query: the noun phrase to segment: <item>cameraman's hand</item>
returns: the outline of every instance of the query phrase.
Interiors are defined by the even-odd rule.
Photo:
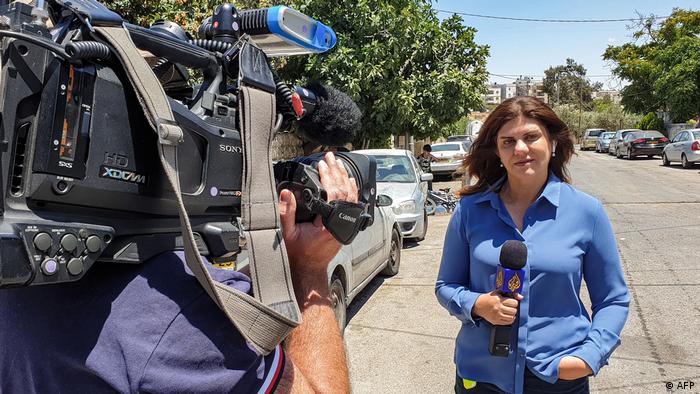
[[[293,193],[288,190],[281,190],[279,207],[283,234],[289,258],[292,271],[295,275],[304,274],[325,274],[328,264],[341,248],[341,244],[324,228],[320,216],[312,223],[295,223],[296,201]],[[358,191],[355,181],[349,178],[347,171],[340,160],[335,158],[329,151],[318,165],[321,184],[327,193],[328,201],[341,200],[353,202],[358,202]]]

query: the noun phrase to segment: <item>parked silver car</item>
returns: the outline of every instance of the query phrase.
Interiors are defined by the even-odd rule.
[[[616,133],[614,132],[605,132],[600,135],[596,141],[596,144],[595,151],[599,153],[608,152],[610,142]]]
[[[432,151],[432,155],[436,157],[437,162],[431,163],[431,172],[435,175],[451,175],[462,166],[463,160],[468,153],[471,146],[471,142],[465,141],[456,141],[452,142],[431,144]]]
[[[617,155],[618,151],[618,144],[622,143],[624,138],[628,133],[642,130],[638,129],[624,129],[622,130],[618,130],[610,141],[609,146],[608,153],[612,155]]]
[[[688,130],[685,130],[677,134],[665,148],[662,153],[663,165],[668,166],[673,162],[680,162],[683,168],[691,168],[695,163],[700,162],[700,129],[692,129]]]
[[[590,150],[596,148],[596,143],[600,135],[607,131],[604,129],[586,129],[581,140],[580,145],[580,150],[584,151],[585,150]]]
[[[429,173],[423,173],[412,153],[406,150],[382,149],[375,149],[371,150],[359,150],[354,152],[374,157],[377,162],[377,193],[387,195],[393,199],[392,208],[404,238],[413,239],[421,242],[425,237],[428,227],[428,219],[425,209],[425,204],[427,196],[427,182],[433,180],[433,175]]]
[[[347,307],[358,293],[378,274],[393,276],[399,272],[402,246],[402,239],[399,227],[391,208],[392,198],[380,194],[377,198],[377,206],[374,211],[375,216],[373,224],[359,233],[350,245],[344,245],[339,252],[329,264],[327,272],[330,283],[330,292],[336,319],[342,331],[347,323]]]

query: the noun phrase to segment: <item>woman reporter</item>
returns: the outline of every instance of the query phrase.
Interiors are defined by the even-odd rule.
[[[571,135],[566,126],[547,105],[534,97],[516,97],[503,102],[487,118],[465,164],[478,183],[460,190],[461,199],[448,227],[436,289],[438,301],[463,324],[456,342],[455,360],[457,367],[456,392],[509,392],[588,393],[588,375],[598,373],[620,342],[620,334],[627,318],[629,297],[611,224],[600,202],[570,185],[570,179],[566,166],[574,151]],[[500,248],[510,238],[524,242],[529,250],[522,293],[517,299],[503,298],[493,289]],[[488,351],[491,326],[513,324],[509,357],[494,357]],[[581,279],[585,279],[592,304],[592,320],[579,297]]]

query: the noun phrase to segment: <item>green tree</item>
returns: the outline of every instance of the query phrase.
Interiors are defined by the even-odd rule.
[[[334,49],[323,55],[293,57],[277,62],[280,76],[287,81],[302,84],[313,80],[329,84],[349,94],[358,104],[363,112],[363,125],[361,133],[354,142],[355,146],[384,146],[390,135],[408,133],[419,139],[443,136],[457,131],[457,122],[473,109],[481,107],[487,79],[486,62],[489,47],[474,43],[475,29],[464,25],[462,20],[457,14],[440,22],[429,0],[287,0],[282,3],[320,20],[334,29],[338,37],[338,43]],[[156,1],[113,0],[105,3],[136,23],[146,26],[156,19],[164,18],[174,20],[193,33],[202,19],[210,14],[219,2],[208,0],[190,2],[182,0]],[[241,3],[241,10],[261,5],[268,6],[270,2],[249,1]]]
[[[613,73],[623,79],[629,81],[629,85],[622,89],[622,104],[631,111],[643,113],[658,111],[668,112],[674,122],[683,122],[700,114],[700,12],[678,9],[674,9],[670,17],[660,22],[655,17],[641,18],[634,34],[635,42],[616,46],[609,46],[603,55],[604,59],[612,61],[614,65]]]
[[[644,130],[655,130],[659,131],[664,129],[664,124],[662,120],[657,116],[655,112],[648,112],[642,119],[638,124],[637,128]]]
[[[575,104],[590,108],[591,97],[593,92],[602,89],[602,83],[591,83],[586,77],[586,69],[582,64],[578,64],[574,59],[566,58],[566,64],[548,68],[545,72],[545,77],[543,81],[544,86],[544,90],[557,105],[564,104]]]
[[[434,138],[456,132],[456,122],[469,113],[470,109],[481,107],[487,78],[486,63],[488,48],[474,43],[475,29],[465,26],[456,14],[440,23],[428,0],[362,0],[358,1],[296,0],[294,4],[300,11],[328,23],[338,34],[338,47],[326,55],[290,58],[279,73],[286,79],[301,82],[308,80],[322,80],[340,88],[353,97],[363,111],[363,130],[355,142],[355,146],[374,146],[382,144],[392,134],[408,133],[419,139]]]
[[[557,114],[567,125],[574,135],[576,139],[580,139],[585,129],[594,128],[602,128],[608,130],[614,130],[637,127],[642,118],[641,116],[627,112],[620,104],[610,102],[600,101],[605,105],[600,105],[596,111],[578,111],[578,105],[570,104],[564,104],[559,106],[555,106],[554,110]]]

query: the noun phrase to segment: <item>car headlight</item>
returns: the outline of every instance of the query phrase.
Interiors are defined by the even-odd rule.
[[[412,200],[402,201],[398,206],[393,206],[392,208],[395,214],[398,215],[404,214],[411,213],[415,212],[416,208],[416,202]]]

